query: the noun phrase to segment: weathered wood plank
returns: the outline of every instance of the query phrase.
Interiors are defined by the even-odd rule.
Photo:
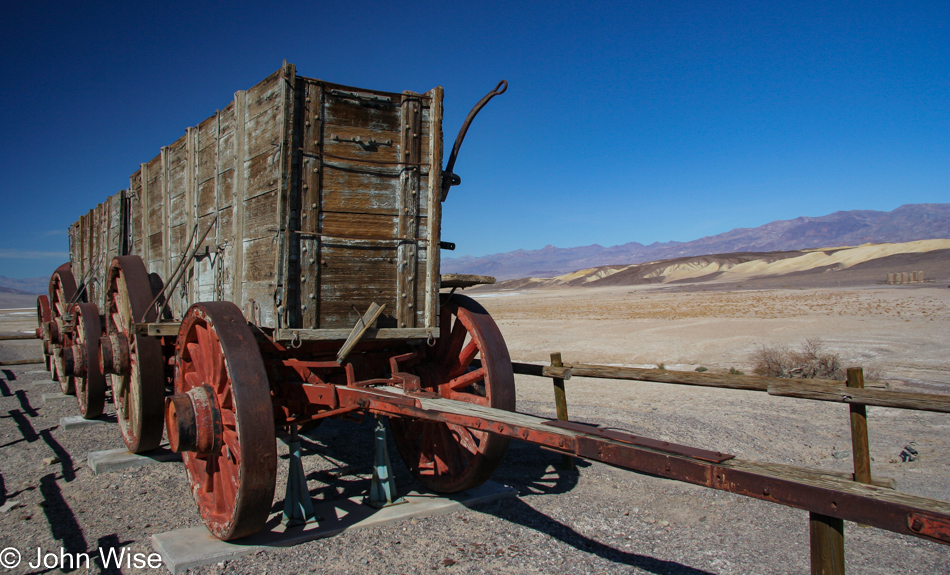
[[[386,215],[355,213],[342,213],[330,211],[324,211],[320,216],[323,237],[334,238],[361,237],[380,238],[397,238],[397,218],[392,215]]]
[[[232,223],[232,240],[230,244],[233,250],[233,268],[236,273],[231,279],[232,287],[232,296],[239,307],[243,307],[244,262],[243,257],[244,243],[243,239],[244,219],[244,203],[246,186],[245,159],[247,155],[246,134],[247,106],[247,91],[237,91],[235,95],[234,103],[235,111],[235,125],[236,137],[234,141],[235,148],[234,157],[234,201],[235,211]]]
[[[249,119],[246,124],[247,152],[246,158],[249,159],[265,153],[274,153],[280,146],[280,124],[281,110],[277,107],[270,107],[257,116]]]
[[[852,454],[855,479],[861,483],[871,483],[871,473],[868,434],[868,430],[866,406],[852,403],[849,407],[852,439]],[[847,388],[864,388],[863,369],[854,367],[847,370]]]
[[[331,158],[322,168],[322,210],[341,212],[386,214],[398,215],[398,198],[400,187],[398,170],[383,169],[363,166],[355,167],[346,166]]]
[[[243,237],[245,241],[263,238],[272,238],[276,236],[279,226],[279,214],[277,210],[277,189],[270,192],[252,197],[244,202],[244,216]]]
[[[770,383],[767,390],[770,395],[801,398],[824,401],[875,406],[950,413],[950,395],[943,395],[926,393],[904,392],[890,390],[850,388],[811,381],[795,380],[779,380]]]
[[[430,91],[430,107],[424,107],[422,113],[423,117],[424,137],[423,149],[425,154],[422,160],[429,168],[425,174],[423,192],[426,200],[420,204],[424,206],[422,214],[428,217],[426,233],[428,240],[425,250],[426,259],[425,268],[423,324],[428,328],[438,327],[439,315],[439,288],[441,248],[441,198],[440,189],[442,174],[442,117],[443,91],[441,86]]]
[[[245,255],[243,259],[243,282],[269,282],[273,285],[277,262],[276,243],[276,235],[271,232],[270,237],[265,237],[242,242],[244,246],[243,251]],[[273,292],[270,296],[272,301]]]
[[[367,132],[382,133],[387,132],[397,136],[400,127],[399,106],[401,95],[391,94],[389,103],[375,101],[371,104],[367,105],[368,100],[361,100],[342,96],[340,92],[331,89],[325,107],[325,120],[328,125],[352,128]]]
[[[372,328],[377,320],[386,307],[373,302],[354,327],[337,354],[337,361],[341,364],[361,339],[367,335],[368,330]]]
[[[842,519],[828,516],[814,512],[809,512],[810,549],[811,555],[811,574],[816,575],[845,575],[844,538],[844,523]]]
[[[631,368],[625,367],[601,366],[582,364],[565,364],[565,369],[569,370],[568,377],[594,377],[598,378],[632,380],[738,389],[762,391],[767,391],[771,379],[754,376],[742,376],[723,374],[697,373],[665,370]],[[559,377],[552,372],[552,377]]]
[[[278,189],[281,177],[280,148],[270,148],[269,150],[250,159],[247,167],[248,171],[247,195],[249,199],[259,195],[269,193]],[[275,220],[278,218],[277,202],[275,194],[274,209]]]
[[[247,90],[247,117],[252,120],[266,111],[280,104],[280,84],[283,74],[283,69],[279,69],[257,84]]]
[[[323,148],[325,157],[337,161],[350,162],[355,165],[378,164],[382,165],[399,163],[398,136],[398,131],[379,132],[371,129],[327,124]]]
[[[348,329],[293,329],[285,328],[276,330],[274,338],[278,341],[344,341],[352,331]],[[405,340],[416,339],[427,339],[429,335],[429,330],[422,328],[405,329],[385,328],[370,328],[363,339],[368,340],[397,339]]]
[[[166,184],[166,198],[174,198],[186,192],[187,178],[188,151],[187,132],[172,144],[165,148]]]
[[[801,379],[797,380],[757,376],[733,374],[702,373],[613,366],[605,366],[586,364],[565,364],[563,370],[567,370],[567,377],[587,377],[667,383],[760,391],[767,391],[771,383],[797,382],[804,386],[825,385],[844,387],[845,381],[813,379]],[[565,373],[552,371],[544,375],[550,377],[564,377]],[[883,389],[887,385],[883,383],[873,383],[868,386],[875,385]]]

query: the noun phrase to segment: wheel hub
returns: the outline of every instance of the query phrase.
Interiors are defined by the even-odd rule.
[[[88,375],[87,364],[87,357],[85,345],[81,344],[63,348],[63,356],[64,370],[66,375],[84,378]]]
[[[165,406],[165,416],[170,448],[176,452],[190,451],[202,455],[210,453],[221,446],[223,429],[220,412],[215,400],[213,391],[207,384],[192,388],[186,392],[168,397]]]
[[[131,374],[130,351],[128,340],[124,334],[112,334],[111,335],[100,338],[100,347],[99,362],[102,373],[124,376]]]

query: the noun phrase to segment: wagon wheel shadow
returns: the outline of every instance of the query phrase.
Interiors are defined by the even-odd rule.
[[[640,554],[622,551],[584,535],[532,507],[521,498],[530,495],[552,495],[570,492],[577,484],[581,474],[591,463],[577,459],[573,470],[562,469],[562,455],[519,441],[511,441],[507,453],[491,480],[514,488],[519,496],[478,506],[476,510],[548,535],[582,552],[592,554],[617,564],[632,566],[655,574],[676,573],[682,575],[710,575],[706,571]],[[366,495],[373,469],[374,447],[373,435],[374,419],[368,416],[362,423],[329,420],[312,432],[301,436],[301,447],[305,460],[311,457],[323,458],[332,468],[307,472],[309,492],[315,503]],[[390,436],[389,449],[396,483],[400,493],[422,489],[402,462]],[[280,492],[272,511],[279,512],[283,509],[283,498]]]
[[[329,420],[311,433],[300,435],[301,449],[305,461],[311,457],[323,458],[331,468],[307,472],[308,485],[312,497],[318,500],[332,500],[364,495],[367,489],[366,483],[372,475],[374,459],[373,418],[369,417],[360,423]],[[578,468],[590,466],[586,461],[577,460],[577,469],[561,470],[561,455],[543,450],[538,447],[512,440],[507,453],[491,480],[514,488],[520,496],[536,494],[555,494],[568,492],[576,485],[579,475]],[[388,446],[395,479],[400,494],[412,490],[425,491],[408,470],[390,436]],[[281,509],[282,501],[274,505],[274,511]],[[287,459],[288,455],[282,455],[281,459]]]

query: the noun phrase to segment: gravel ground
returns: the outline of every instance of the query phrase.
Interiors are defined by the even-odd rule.
[[[493,479],[516,489],[519,497],[439,517],[410,520],[380,528],[349,532],[289,548],[279,548],[198,569],[194,573],[539,573],[768,574],[801,573],[809,571],[808,525],[806,512],[693,486],[631,473],[597,463],[580,462],[574,472],[559,469],[561,456],[515,442]],[[98,549],[123,548],[132,553],[151,554],[149,535],[201,524],[180,463],[174,462],[95,476],[85,463],[89,452],[123,447],[114,417],[102,425],[73,430],[59,429],[59,418],[79,413],[73,400],[44,403],[41,394],[57,391],[40,365],[5,367],[0,372],[0,511],[0,550],[11,546],[24,553],[24,560],[35,561],[36,550],[98,553]],[[836,459],[832,453],[850,450],[846,407],[736,391],[574,378],[567,389],[572,419],[619,427],[644,435],[729,452],[746,459],[847,470],[851,459]],[[902,491],[950,500],[948,422],[944,415],[871,408],[869,415],[875,474],[895,478]],[[313,496],[332,499],[360,493],[372,468],[372,419],[359,423],[330,420],[305,439],[305,469]],[[848,523],[845,532],[848,573],[950,573],[949,547]],[[548,380],[518,376],[519,411],[554,417],[552,394]],[[0,361],[30,354],[29,342],[0,342]],[[901,447],[915,440],[921,460],[902,464],[897,458]],[[119,569],[92,562],[92,573],[164,572],[124,566]],[[395,461],[397,483],[402,491],[415,487],[401,462]],[[18,329],[13,318],[0,313],[0,333]],[[57,569],[30,569],[25,562],[8,573],[61,572]],[[283,499],[282,475],[273,507],[277,512]],[[280,473],[286,472],[286,449],[281,447]]]

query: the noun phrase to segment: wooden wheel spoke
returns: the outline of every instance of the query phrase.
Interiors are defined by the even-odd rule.
[[[462,351],[458,358],[458,362],[450,372],[449,378],[455,378],[462,374],[471,364],[480,351],[476,340],[472,339],[469,342]]]
[[[461,321],[456,320],[452,330],[446,352],[442,363],[445,368],[450,368],[454,367],[454,362],[457,361],[468,333],[464,325]]]
[[[487,374],[486,368],[483,366],[475,370],[466,373],[449,381],[446,385],[453,391],[459,391],[468,387],[472,384],[485,378]]]
[[[111,315],[112,324],[118,332],[123,333],[122,326],[124,325],[122,321],[121,315],[117,312],[113,312]]]
[[[213,358],[214,350],[212,347],[211,337],[208,332],[207,326],[201,325],[195,327],[195,342],[187,345],[197,369],[202,376],[205,383],[215,387],[217,382],[214,376]]]
[[[240,442],[236,432],[232,429],[225,428],[223,434],[223,441],[230,451],[233,462],[237,463],[241,461],[241,451]]]
[[[212,454],[206,458],[204,467],[205,471],[206,479],[203,486],[206,493],[212,493],[214,490],[214,481],[217,468],[217,457]]]
[[[192,362],[188,365],[189,369],[185,376],[191,378],[189,382],[193,385],[199,385],[206,380],[208,371],[206,367],[206,359],[202,350],[199,344],[194,342],[187,342],[184,347],[188,354],[188,359]]]
[[[419,469],[426,470],[430,473],[435,472],[435,462],[434,449],[436,441],[433,435],[435,424],[428,422],[417,422],[422,429],[420,440],[420,452]]]
[[[473,431],[468,428],[454,424],[449,424],[448,426],[453,433],[458,439],[459,445],[464,449],[473,457],[477,455],[478,451],[478,444],[475,438]]]
[[[439,427],[441,439],[440,450],[443,455],[444,473],[450,473],[454,475],[463,472],[467,463],[456,439],[446,424],[440,424]]]
[[[223,396],[220,397],[219,402],[221,409],[226,410],[233,410],[235,406],[234,405],[234,401],[232,389],[228,388],[223,390]]]
[[[439,424],[437,431],[437,439],[433,446],[433,472],[437,475],[444,475],[448,473],[450,469],[446,454],[447,442],[448,438],[444,431],[445,427]]]
[[[188,385],[192,387],[198,386],[202,384],[202,380],[200,376],[194,371],[190,371],[182,375]]]

